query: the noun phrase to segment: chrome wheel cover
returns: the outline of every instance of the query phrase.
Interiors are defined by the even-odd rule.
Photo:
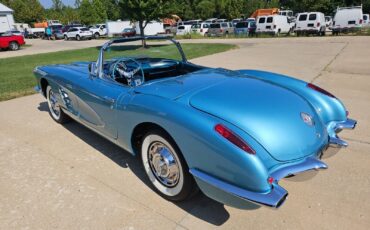
[[[171,150],[167,146],[160,142],[154,142],[149,145],[148,151],[148,159],[151,171],[160,183],[167,187],[172,187],[176,186],[179,181],[180,175],[180,169],[175,157]]]
[[[49,91],[48,102],[49,108],[51,113],[55,119],[59,119],[60,115],[60,107],[57,102],[57,99],[55,95],[51,89]]]

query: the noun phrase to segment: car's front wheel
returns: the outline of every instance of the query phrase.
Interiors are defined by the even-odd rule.
[[[95,40],[96,39],[99,39],[100,35],[97,31],[94,35]]]
[[[144,168],[149,179],[158,193],[165,198],[172,201],[180,201],[184,200],[193,194],[195,190],[195,183],[183,158],[180,151],[174,142],[165,132],[159,130],[148,132],[143,139],[141,149],[141,157]]]
[[[67,35],[64,35],[64,39],[65,41],[69,40]]]
[[[76,37],[77,42],[78,41],[82,40],[81,39],[81,38],[78,34]]]
[[[53,91],[50,85],[48,85],[46,89],[46,96],[48,104],[49,109],[49,113],[52,118],[58,123],[62,124],[67,122],[70,121],[70,117],[67,117],[69,116],[65,114],[58,103],[56,95]]]

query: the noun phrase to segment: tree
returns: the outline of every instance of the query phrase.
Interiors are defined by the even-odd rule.
[[[1,0],[0,2],[4,3],[6,5],[12,9],[14,10],[14,17],[16,22],[22,22],[31,24],[38,21],[42,20],[44,17],[44,9],[38,0]]]
[[[107,16],[106,7],[104,5],[102,0],[92,0],[92,7],[95,12],[96,17],[95,22],[102,23],[100,22],[105,22],[107,20]]]
[[[166,10],[170,8],[172,1],[168,0],[121,0],[120,5],[122,12],[122,18],[128,18],[134,22],[137,22],[139,26],[141,36],[144,36],[144,30],[148,23],[152,21],[158,21],[168,16],[169,12]],[[144,39],[142,43],[143,47],[147,46],[146,45]]]
[[[82,0],[80,4],[79,11],[79,15],[82,23],[88,25],[104,22],[107,20],[107,12],[102,0]]]
[[[54,11],[59,11],[59,12],[63,10],[64,6],[63,2],[61,1],[63,0],[52,0],[53,4],[52,5],[52,9],[56,10]]]
[[[82,0],[81,3],[79,10],[79,14],[81,19],[81,23],[89,25],[90,24],[92,24],[96,22],[96,18],[97,18],[96,12],[92,6],[90,0]]]

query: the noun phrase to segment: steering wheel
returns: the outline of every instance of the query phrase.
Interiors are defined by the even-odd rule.
[[[127,85],[133,87],[138,86],[144,83],[145,79],[144,77],[144,73],[142,67],[140,63],[134,59],[130,58],[123,58],[119,59],[114,63],[113,68],[111,73],[111,77],[113,80],[124,79],[127,81]]]

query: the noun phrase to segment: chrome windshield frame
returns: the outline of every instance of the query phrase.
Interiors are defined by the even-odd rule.
[[[100,50],[97,61],[96,61],[94,65],[93,63],[91,69],[90,74],[96,76],[100,78],[103,78],[104,74],[103,73],[104,53],[112,44],[123,43],[131,42],[135,41],[139,41],[146,40],[144,41],[153,40],[166,40],[172,42],[177,48],[181,56],[182,60],[182,62],[187,62],[187,60],[182,48],[179,42],[175,40],[172,36],[134,36],[136,37],[122,38],[114,39],[104,43]]]

